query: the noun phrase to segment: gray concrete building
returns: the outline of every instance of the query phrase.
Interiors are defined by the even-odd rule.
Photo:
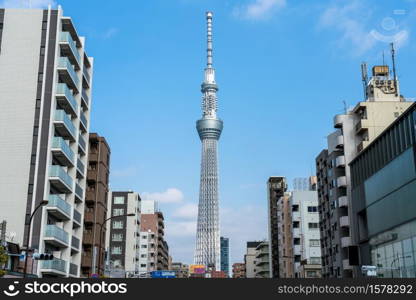
[[[107,212],[107,218],[112,218],[107,226],[106,239],[106,254],[107,252],[106,268],[112,272],[115,270],[120,270],[115,274],[123,274],[128,277],[132,277],[137,276],[139,269],[139,243],[141,224],[141,199],[138,193],[130,191],[110,191],[108,195]],[[129,214],[134,214],[134,216],[126,216]]]
[[[40,277],[80,277],[81,249],[86,182],[86,172],[89,132],[93,60],[85,52],[86,39],[79,35],[71,18],[64,15],[61,7],[57,9],[0,9],[0,165],[2,171],[0,175],[0,192],[2,196],[0,207],[0,220],[6,220],[9,232],[13,232],[15,242],[24,247],[26,246],[25,240],[29,235],[29,248],[36,252],[53,254],[56,259],[40,262],[31,272]],[[44,199],[50,202],[34,215],[30,232],[26,221],[35,209]]]
[[[349,253],[355,245],[351,229],[351,177],[349,163],[373,141],[376,137],[411,105],[400,93],[399,83],[395,74],[391,77],[389,67],[385,65],[373,67],[371,79],[367,75],[367,66],[363,64],[364,101],[358,103],[354,108],[334,117],[334,123],[335,131],[330,134],[327,139],[327,148],[322,151],[316,159],[316,168],[318,180],[318,188],[320,223],[322,256],[322,277],[355,277],[359,272],[358,268],[351,265],[349,258]]]
[[[246,253],[244,257],[245,262],[246,274],[245,272],[246,278],[255,278],[256,276],[256,254],[257,256],[256,248],[263,242],[259,241],[249,241],[248,243],[247,241]]]
[[[257,246],[255,250],[255,278],[270,278],[269,256],[269,243],[268,241],[264,241],[257,245]]]

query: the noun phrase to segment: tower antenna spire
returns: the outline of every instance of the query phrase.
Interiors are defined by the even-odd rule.
[[[212,22],[213,14],[212,12],[208,12],[206,13],[207,27],[207,68],[212,68],[213,58],[213,52],[212,33]]]
[[[395,57],[395,52],[394,43],[391,43],[391,54],[392,58],[393,76],[395,92],[396,97],[398,96],[398,92],[397,87],[398,87],[397,82],[396,72]]]

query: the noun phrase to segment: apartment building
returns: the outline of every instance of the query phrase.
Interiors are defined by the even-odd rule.
[[[230,272],[229,265],[229,238],[221,237],[220,236],[221,258],[221,271],[223,271],[228,277]]]
[[[268,207],[268,223],[269,245],[269,266],[270,270],[269,273],[271,278],[279,278],[280,273],[279,258],[279,239],[278,216],[279,213],[278,208],[278,202],[284,195],[287,189],[286,177],[277,176],[273,176],[268,179],[267,186],[267,195]]]
[[[245,264],[243,263],[234,263],[232,266],[233,278],[246,278],[245,268]]]
[[[368,265],[377,266],[377,277],[392,278],[416,278],[416,159],[415,155],[416,151],[416,104],[413,105],[380,134],[350,163],[352,192],[352,219],[351,228],[353,243],[358,246],[357,257],[349,259],[359,266]],[[360,271],[358,276],[362,276]]]
[[[0,219],[7,221],[9,231],[15,234],[14,241],[26,249],[26,236],[29,236],[29,251],[54,254],[55,260],[41,261],[31,272],[40,277],[78,277],[80,274],[86,182],[86,172],[90,117],[93,60],[85,51],[86,40],[78,34],[74,23],[70,17],[64,16],[62,8],[56,9],[0,9],[0,129],[0,163],[2,170],[0,177],[0,192],[2,196]],[[33,218],[30,232],[26,221],[43,200],[48,200],[48,204],[37,211]]]
[[[109,221],[109,228],[106,233],[107,268],[111,270],[115,269],[120,270],[127,276],[131,276],[138,273],[139,269],[139,241],[142,217],[141,212],[141,199],[138,193],[130,191],[110,191],[108,195],[107,212],[107,218],[111,218]]]
[[[88,164],[87,173],[87,185],[85,201],[84,224],[84,232],[82,244],[83,248],[81,267],[81,277],[89,277],[93,274],[104,274],[105,250],[105,237],[107,229],[107,222],[105,222],[107,214],[107,203],[109,188],[110,158],[111,153],[110,148],[105,138],[100,136],[96,133],[90,133],[89,138]]]
[[[293,257],[292,218],[292,211],[290,201],[290,192],[285,192],[284,196],[279,199],[277,204],[278,216],[278,234],[279,266],[279,278],[294,278],[294,261]]]
[[[172,262],[171,269],[171,270],[175,272],[176,276],[176,278],[188,278],[189,276],[189,265],[181,263],[182,262]]]
[[[142,206],[143,211],[142,216],[142,225],[140,234],[139,247],[140,262],[139,267],[139,273],[141,276],[155,270],[169,270],[169,248],[164,236],[164,227],[165,229],[163,213],[158,210],[157,206],[157,202],[149,200],[143,201]]]
[[[263,241],[256,247],[255,252],[255,278],[270,278],[269,256],[269,242],[265,241]]]
[[[256,276],[256,247],[262,243],[261,241],[248,241],[247,244],[246,249],[246,253],[244,257],[245,265],[245,272],[246,278],[255,278]]]
[[[319,224],[318,201],[317,191],[310,187],[310,190],[296,190],[291,192],[289,201],[291,209],[291,214],[292,222],[291,231],[294,267],[294,277],[299,278],[314,278],[321,277],[321,259],[320,236]]]
[[[400,93],[399,82],[396,75],[391,76],[389,66],[373,66],[371,79],[367,75],[367,66],[363,64],[362,69],[364,88],[364,101],[358,103],[354,108],[334,117],[334,125],[335,131],[330,134],[327,139],[328,147],[321,152],[316,159],[316,166],[318,181],[318,189],[321,239],[322,257],[322,276],[326,278],[331,277],[342,277],[346,278],[358,276],[359,272],[358,268],[353,266],[349,258],[349,252],[353,251],[356,241],[352,241],[351,220],[352,213],[351,208],[351,176],[349,164],[360,153],[387,127],[405,111],[411,104]],[[395,73],[395,68],[393,64],[393,73]]]

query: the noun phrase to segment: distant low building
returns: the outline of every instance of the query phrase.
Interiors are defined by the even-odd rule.
[[[232,266],[232,270],[233,274],[232,277],[235,278],[246,278],[246,271],[245,264],[243,263],[234,263]]]
[[[171,266],[171,270],[175,272],[176,276],[176,278],[188,278],[189,276],[189,265],[181,263],[182,262],[173,262]]]

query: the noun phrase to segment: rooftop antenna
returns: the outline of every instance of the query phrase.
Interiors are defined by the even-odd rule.
[[[384,49],[382,52],[382,64],[384,67],[385,63],[385,58]]]
[[[395,94],[396,98],[398,96],[397,83],[396,71],[395,60],[395,54],[394,43],[391,43],[391,50],[392,60],[393,70],[394,82]]]
[[[363,85],[364,99],[365,100],[367,100],[368,96],[367,86],[368,84],[368,72],[367,63],[365,62],[364,61],[361,65],[361,69]],[[383,54],[383,61],[384,59],[384,52]]]
[[[344,114],[347,114],[347,105],[345,100],[343,100],[344,108]]]

